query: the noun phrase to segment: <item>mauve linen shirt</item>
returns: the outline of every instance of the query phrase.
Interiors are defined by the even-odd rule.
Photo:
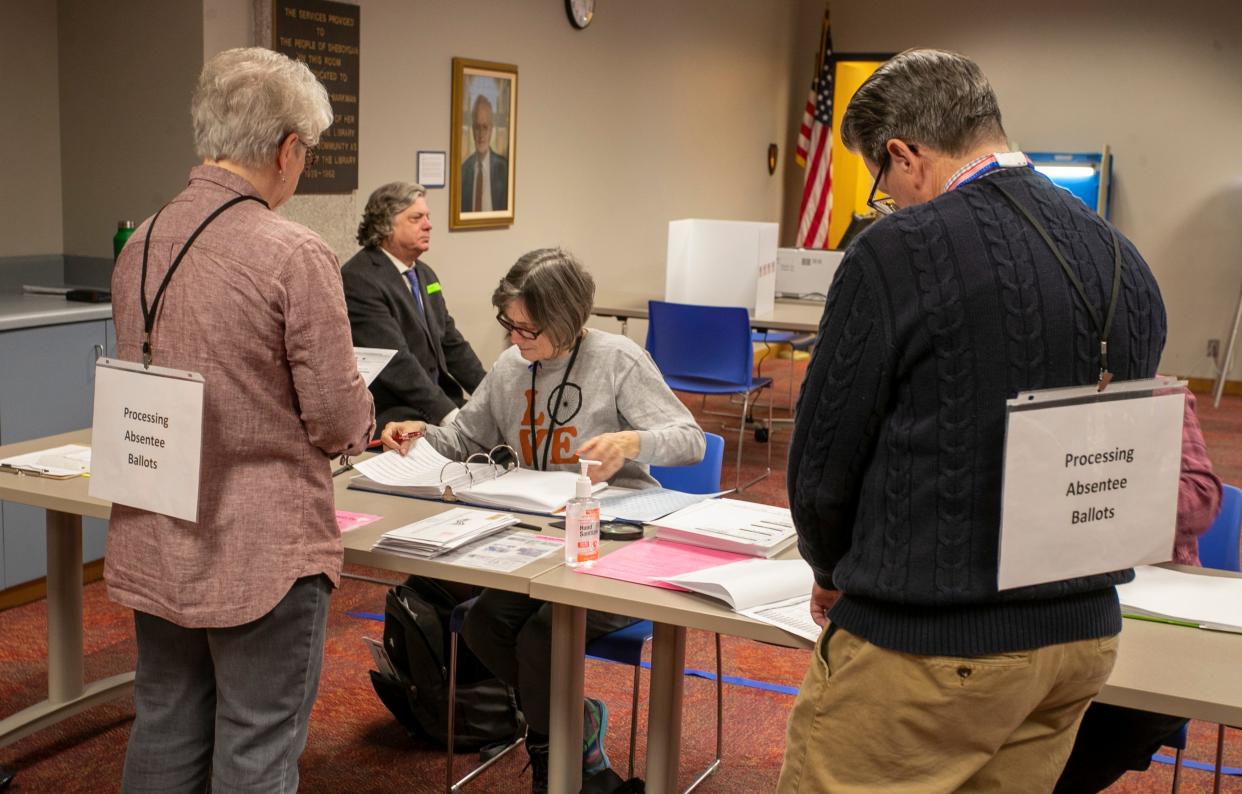
[[[195,371],[205,378],[198,523],[114,504],[109,528],[105,572],[109,596],[118,603],[190,628],[235,626],[253,621],[273,609],[299,577],[322,574],[338,585],[343,552],[336,522],[330,457],[362,452],[374,428],[372,398],[357,371],[337,257],[317,234],[254,201],[245,201],[226,210],[197,238],[171,280],[160,304],[152,338],[153,364]],[[161,213],[151,241],[146,290],[149,305],[173,258],[196,227],[216,208],[238,195],[259,195],[246,179],[214,165],[193,168],[188,185]],[[137,228],[113,269],[112,292],[118,358],[140,362],[144,327],[139,291],[143,249],[151,219]]]

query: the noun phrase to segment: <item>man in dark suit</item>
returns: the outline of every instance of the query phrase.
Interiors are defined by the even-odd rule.
[[[431,227],[424,189],[418,185],[394,181],[375,190],[369,198],[356,237],[363,248],[342,267],[342,277],[354,345],[397,350],[397,354],[371,384],[378,429],[390,421],[415,419],[438,425],[450,419],[465,401],[464,392],[473,392],[486,373],[473,350],[454,325],[435,271],[417,258],[429,249]]]
[[[506,158],[492,151],[490,145],[492,130],[492,104],[484,95],[478,95],[472,109],[472,132],[476,150],[463,162],[461,170],[461,212],[471,212],[508,210],[508,163]]]

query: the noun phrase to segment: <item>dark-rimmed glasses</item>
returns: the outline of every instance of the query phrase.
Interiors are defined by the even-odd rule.
[[[893,214],[898,209],[892,198],[888,197],[877,199],[878,186],[887,168],[891,158],[886,157],[878,170],[866,203],[868,207],[881,216],[885,216]]]
[[[543,329],[533,330],[520,327],[514,324],[502,313],[497,313],[496,320],[507,333],[517,333],[518,336],[529,341],[534,341],[543,333]]]

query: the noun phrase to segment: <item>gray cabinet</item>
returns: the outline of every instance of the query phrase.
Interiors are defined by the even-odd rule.
[[[84,322],[27,328],[0,332],[0,440],[3,445],[91,426],[95,348],[113,349],[115,345],[110,321],[97,320]],[[3,574],[0,587],[11,587],[46,575],[45,510],[0,501],[0,525],[4,534],[0,558]],[[106,521],[84,518],[84,561],[103,558],[106,535]]]

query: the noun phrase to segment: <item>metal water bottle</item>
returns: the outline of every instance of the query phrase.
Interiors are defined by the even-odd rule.
[[[132,234],[135,228],[135,222],[126,220],[118,222],[117,230],[113,238],[114,260],[118,257],[127,240]]]

